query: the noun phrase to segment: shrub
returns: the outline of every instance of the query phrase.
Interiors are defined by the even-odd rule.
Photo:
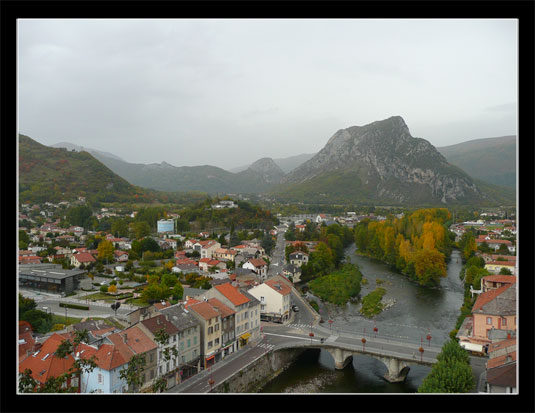
[[[89,310],[89,307],[84,305],[71,304],[67,303],[60,303],[59,306],[64,308],[68,308],[84,310]]]

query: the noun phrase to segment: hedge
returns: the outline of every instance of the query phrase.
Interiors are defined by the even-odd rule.
[[[76,309],[85,310],[89,310],[89,307],[84,305],[80,305],[65,303],[60,303],[59,306],[62,307]]]

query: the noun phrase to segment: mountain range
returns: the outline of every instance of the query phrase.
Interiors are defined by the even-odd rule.
[[[395,116],[363,126],[354,126],[337,131],[317,154],[305,154],[279,159],[263,158],[244,168],[235,168],[233,172],[209,165],[186,167],[177,167],[167,163],[139,164],[130,163],[112,154],[63,142],[54,146],[60,146],[91,155],[104,166],[130,183],[139,187],[172,192],[198,191],[213,194],[240,193],[263,193],[281,201],[313,203],[365,203],[438,205],[457,204],[513,204],[515,199],[515,189],[496,186],[473,177],[447,159],[446,155],[461,162],[463,153],[469,153],[468,148],[476,153],[485,149],[492,154],[492,148],[507,148],[516,143],[509,136],[504,144],[495,144],[504,139],[484,140],[494,144],[485,146],[485,142],[465,143],[437,149],[424,139],[412,137],[408,128],[401,116]]]
[[[499,137],[472,140],[453,145],[436,148],[450,163],[459,167],[473,177],[492,184],[506,186],[512,188],[516,188],[516,136],[505,136]]]

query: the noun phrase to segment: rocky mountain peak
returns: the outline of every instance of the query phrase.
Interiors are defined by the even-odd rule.
[[[419,186],[427,192],[429,198],[436,199],[443,203],[471,196],[480,196],[479,192],[469,176],[452,167],[433,145],[424,139],[412,137],[408,127],[401,116],[392,117],[362,126],[354,126],[337,131],[314,157],[301,165],[283,178],[281,183],[293,183],[314,182],[318,179],[326,179],[325,176],[335,174],[342,176],[358,176],[359,185],[367,191],[373,192],[378,199],[385,197],[402,203],[411,197],[410,192],[417,191]],[[407,186],[411,186],[410,191]]]
[[[245,172],[248,173],[253,173],[261,176],[266,182],[270,183],[279,182],[281,178],[285,175],[281,168],[276,164],[272,158],[266,157],[258,160],[251,164]]]

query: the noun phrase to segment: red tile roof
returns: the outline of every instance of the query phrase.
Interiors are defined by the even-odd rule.
[[[252,264],[257,268],[260,267],[267,265],[267,263],[261,258],[252,258],[247,261]]]
[[[225,318],[233,314],[235,314],[235,311],[230,308],[217,299],[216,298],[212,298],[207,301],[210,305],[218,310],[222,318]]]
[[[19,363],[19,372],[23,372],[26,368],[32,371],[32,377],[43,384],[51,377],[57,377],[66,372],[71,368],[74,363],[74,359],[71,354],[64,358],[59,358],[54,354],[61,342],[65,337],[54,332],[42,345],[39,351],[27,357]]]
[[[509,284],[496,289],[493,289],[486,292],[480,294],[477,299],[471,311],[474,312],[485,305],[493,300],[504,292],[509,288],[510,288],[512,284]]]
[[[127,363],[134,354],[132,351],[125,346],[121,346],[120,344],[102,344],[95,354],[95,361],[98,367],[105,370],[111,370],[121,366]]]
[[[129,328],[120,332],[113,334],[108,337],[113,343],[120,346],[125,344],[134,354],[139,354],[156,349],[157,345],[154,341],[137,326],[133,326]],[[126,344],[124,341],[126,337]]]
[[[201,301],[203,302],[196,303],[189,306],[188,309],[193,311],[200,315],[200,316],[206,320],[208,320],[219,316],[220,315],[218,311],[210,304],[207,302]]]
[[[226,284],[217,285],[212,288],[215,288],[236,306],[244,304],[250,301],[245,295],[241,294],[237,288],[232,286],[230,283],[224,283]]]
[[[285,296],[291,293],[291,289],[289,286],[282,282],[274,279],[269,280],[264,283],[280,294],[284,296]]]
[[[96,262],[96,260],[90,253],[86,252],[81,252],[75,255],[77,261],[81,263],[86,262]]]
[[[505,283],[515,283],[517,282],[517,278],[516,276],[506,275],[488,275],[490,276],[486,276],[482,277],[482,280],[487,281]]]

